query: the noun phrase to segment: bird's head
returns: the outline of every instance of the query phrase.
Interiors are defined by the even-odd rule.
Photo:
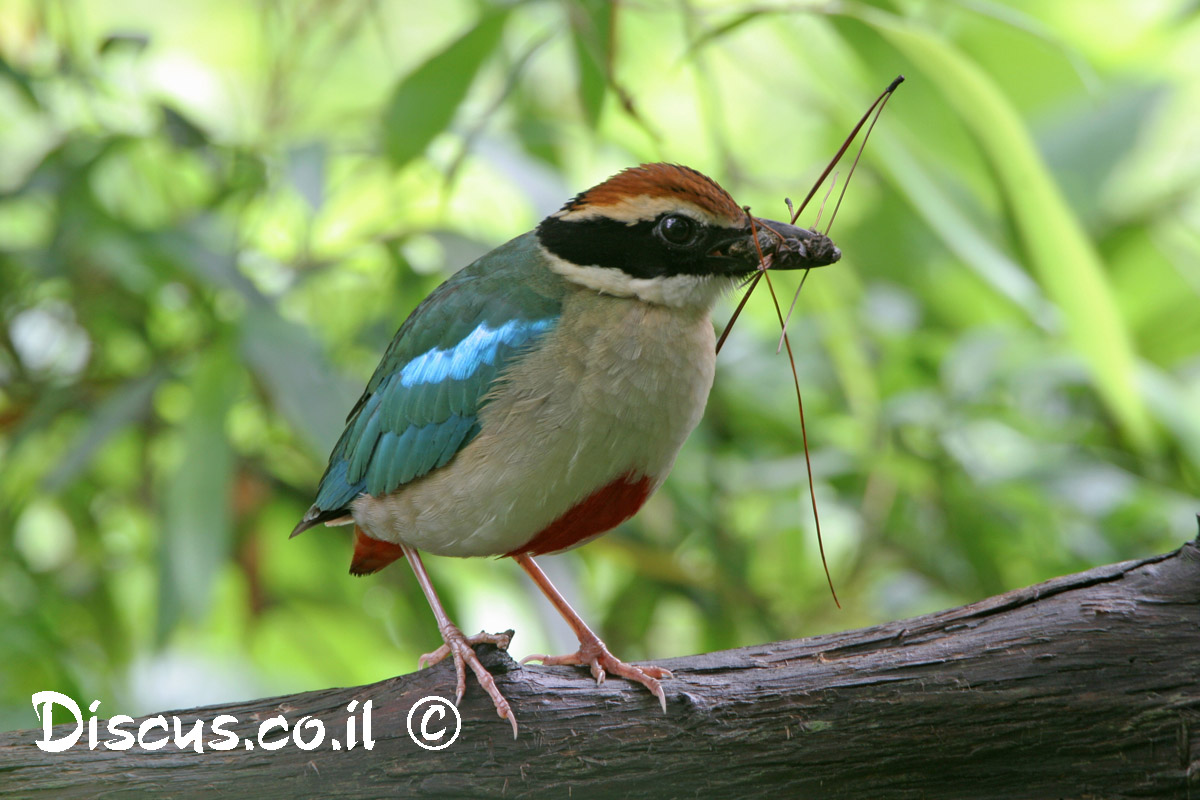
[[[692,169],[675,164],[653,163],[627,169],[569,200],[562,209],[543,220],[536,230],[539,241],[549,257],[552,270],[575,282],[602,292],[670,305],[710,306],[721,293],[759,267],[761,255],[774,269],[796,269],[827,265],[840,259],[840,251],[822,234],[785,223],[750,218],[715,181]]]

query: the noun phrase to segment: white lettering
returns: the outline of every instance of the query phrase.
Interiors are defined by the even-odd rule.
[[[431,733],[428,729],[428,725],[431,717],[436,714],[438,719],[442,719],[447,715],[445,710],[440,704],[432,704],[423,716],[420,728],[421,736],[428,742],[433,742],[441,739],[447,733],[447,728],[444,727],[435,733]]]
[[[363,744],[366,750],[372,750],[376,741],[372,737],[372,723],[371,716],[373,700],[366,700],[363,706],[363,722],[362,726],[363,738]]]
[[[42,723],[43,739],[35,742],[38,748],[47,752],[61,752],[73,746],[83,733],[83,724],[79,706],[69,697],[56,691],[41,691],[32,695],[32,701],[35,711]],[[52,711],[53,705],[59,705],[70,711],[75,719],[76,727],[73,732],[57,740],[52,739],[53,716]]]
[[[99,700],[95,700],[89,705],[89,710],[93,715],[89,720],[89,750],[95,749],[98,745],[98,718],[94,715],[101,703]]]
[[[294,726],[292,738],[297,747],[306,751],[315,749],[322,743],[325,737],[325,727],[321,720],[306,715]],[[310,740],[305,741],[300,733],[306,728],[314,734]]]
[[[147,751],[158,751],[173,741],[178,750],[204,754],[206,747],[218,751],[231,751],[243,745],[248,752],[256,746],[253,737],[243,738],[233,729],[240,724],[235,715],[221,713],[211,721],[212,740],[205,740],[205,719],[189,715],[190,719],[160,714],[139,720],[121,713],[105,720],[98,716],[101,700],[92,701],[86,709],[90,713],[86,719],[78,703],[63,693],[48,690],[33,693],[31,701],[42,728],[42,737],[34,742],[40,750],[53,753],[68,750],[82,740],[86,722],[88,750],[102,746],[112,751],[126,751],[138,747]],[[281,713],[259,723],[257,743],[263,750],[274,751],[285,747],[290,739],[301,750],[314,751],[327,741],[325,721],[314,715],[304,716],[294,725]],[[336,751],[352,749],[360,744],[367,750],[374,749],[373,724],[373,701],[352,700],[347,704],[346,739],[329,739],[329,746]],[[459,733],[457,729],[447,738],[448,729],[442,722],[448,715],[446,709],[435,705],[426,711],[420,721],[420,732],[426,741],[452,743]],[[408,718],[409,735],[417,742],[413,729],[417,708],[433,698],[425,698],[410,710]],[[73,730],[64,720],[64,713],[70,713],[75,723]],[[54,716],[56,706],[60,708],[57,732]],[[103,725],[108,738],[100,739]],[[449,707],[457,719],[456,709]]]
[[[223,714],[217,717],[213,720],[212,729],[213,733],[223,737],[223,740],[214,740],[209,743],[209,747],[215,750],[222,751],[231,750],[237,747],[240,738],[233,732],[223,727],[223,726],[237,723],[237,719],[233,715]]]
[[[177,716],[173,716],[175,746],[182,751],[191,745],[196,753],[203,753],[203,720],[196,719],[190,730],[185,734],[182,730],[182,720]]]
[[[281,728],[286,733],[288,730],[288,724],[284,716],[280,715],[268,719],[261,723],[258,730],[258,744],[264,749],[271,751],[279,749],[286,745],[288,740],[286,736],[278,740],[269,743],[264,741],[266,732],[272,728]]]
[[[120,729],[121,725],[129,724],[135,722],[133,717],[126,715],[116,715],[108,720],[108,733],[121,739],[108,739],[104,744],[107,749],[114,750],[128,750],[135,744],[135,737],[131,732]]]
[[[137,742],[140,747],[146,750],[155,750],[160,749],[166,745],[170,739],[169,735],[170,730],[167,722],[163,714],[143,720],[138,729]],[[161,728],[166,735],[157,741],[151,742],[146,741],[147,734],[154,728]]]

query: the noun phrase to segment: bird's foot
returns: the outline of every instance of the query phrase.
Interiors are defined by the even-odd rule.
[[[667,700],[659,679],[672,677],[672,673],[667,669],[651,665],[637,666],[623,662],[612,655],[601,640],[593,636],[581,641],[579,650],[574,653],[560,656],[534,655],[527,656],[521,660],[522,664],[532,661],[539,661],[545,665],[569,665],[588,666],[598,685],[604,682],[607,674],[613,674],[642,684],[658,699],[665,713]]]
[[[466,686],[466,668],[470,667],[481,686],[491,699],[500,718],[510,721],[515,739],[518,732],[518,725],[511,708],[496,685],[493,678],[480,661],[473,648],[477,644],[492,644],[505,651],[510,643],[509,634],[492,634],[485,632],[466,637],[454,624],[442,628],[441,633],[445,643],[435,651],[422,655],[419,659],[418,668],[434,665],[448,656],[452,656],[456,674],[456,691],[455,706],[459,705],[464,695]]]
[[[447,632],[443,630],[443,637],[446,643],[434,651],[420,656],[418,668],[423,668],[438,663],[453,652],[449,643],[452,637],[469,647],[481,644],[492,644],[501,650],[506,650],[510,643],[510,637],[508,633],[492,634],[484,631],[472,636],[466,636],[456,627],[452,626],[452,631],[447,639]]]

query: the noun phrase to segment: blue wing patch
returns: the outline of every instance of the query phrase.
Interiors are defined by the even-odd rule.
[[[336,447],[330,467],[322,482],[315,505],[320,509],[342,508],[363,492],[376,496],[385,494],[444,465],[479,433],[477,415],[484,397],[503,367],[525,348],[554,327],[553,317],[526,321],[513,320],[495,329],[482,322],[465,338],[451,348],[432,348],[409,361],[401,370],[386,377],[360,407]]]
[[[446,464],[480,432],[478,415],[493,384],[507,366],[522,356],[537,340],[553,330],[558,318],[561,294],[556,285],[522,281],[517,269],[528,270],[529,259],[540,255],[528,234],[485,256],[444,283],[419,306],[400,329],[347,422],[347,426],[334,449],[313,506],[296,532],[321,520],[339,516],[359,494],[383,495]]]
[[[448,379],[461,380],[469,377],[481,367],[494,365],[500,348],[504,346],[515,347],[550,329],[554,325],[555,319],[538,319],[534,320],[510,320],[494,330],[485,322],[479,325],[465,338],[449,349],[434,348],[418,356],[404,366],[400,373],[401,386],[408,387],[421,384],[438,384]]]

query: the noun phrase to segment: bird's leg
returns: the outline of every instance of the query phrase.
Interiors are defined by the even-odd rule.
[[[448,655],[453,658],[456,674],[456,706],[460,704],[465,692],[467,665],[474,672],[481,686],[491,699],[499,716],[510,721],[515,739],[518,731],[518,725],[512,710],[496,685],[493,678],[479,660],[473,649],[473,644],[490,643],[506,650],[510,638],[504,634],[490,634],[482,632],[474,636],[465,636],[457,626],[450,621],[435,591],[418,553],[414,548],[402,543],[401,547],[433,612],[444,643],[441,647],[420,657],[419,668],[439,662]]]
[[[611,654],[605,645],[572,608],[533,559],[526,555],[515,555],[514,559],[530,576],[574,631],[580,643],[580,649],[572,654],[560,656],[532,655],[523,658],[521,663],[537,660],[546,665],[572,665],[589,666],[597,684],[603,683],[608,672],[642,684],[652,692],[666,712],[666,698],[659,679],[673,676],[670,671],[656,666],[636,666],[621,661]]]

